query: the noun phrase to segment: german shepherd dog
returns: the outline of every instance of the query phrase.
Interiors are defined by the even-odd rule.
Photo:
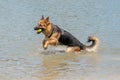
[[[46,49],[48,48],[48,45],[52,45],[54,46],[59,45],[63,45],[67,46],[66,52],[78,52],[82,50],[85,50],[91,52],[91,51],[96,52],[96,50],[99,44],[99,39],[94,36],[89,36],[88,38],[88,42],[92,42],[91,45],[87,46],[80,42],[80,41],[67,31],[63,29],[62,29],[56,25],[54,25],[54,24],[50,22],[49,17],[48,17],[45,19],[43,15],[42,17],[38,23],[38,24],[35,28],[34,26],[34,30],[42,29],[42,33],[46,36],[45,37],[42,43],[43,44],[43,48]],[[41,32],[37,32],[38,34]]]

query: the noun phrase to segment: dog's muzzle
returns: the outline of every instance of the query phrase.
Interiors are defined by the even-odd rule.
[[[34,30],[38,31],[37,32],[37,34],[40,34],[44,29],[43,28],[35,27],[34,26]]]
[[[38,30],[39,28],[38,27],[34,27],[34,30]]]

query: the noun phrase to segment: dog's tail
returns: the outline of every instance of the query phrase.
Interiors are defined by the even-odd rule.
[[[85,50],[89,52],[96,52],[99,45],[99,41],[100,42],[98,38],[94,36],[89,36],[88,39],[87,43],[88,42],[92,42],[91,45],[87,46],[85,45],[84,51]]]

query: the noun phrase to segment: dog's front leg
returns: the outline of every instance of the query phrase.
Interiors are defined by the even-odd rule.
[[[47,49],[48,45],[55,45],[53,46],[57,45],[58,42],[57,39],[49,39],[47,40],[43,40],[43,48],[46,49]]]
[[[47,49],[48,45],[48,41],[44,39],[42,43],[43,43],[43,48],[46,49]]]

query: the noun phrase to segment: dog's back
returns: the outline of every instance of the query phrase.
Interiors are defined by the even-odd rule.
[[[64,31],[63,34],[60,35],[59,42],[63,44],[71,47],[78,46],[82,49],[84,46],[80,41],[71,34],[68,32],[64,30],[62,31]]]
[[[82,49],[85,47],[80,41],[71,34],[65,30],[60,28],[56,25],[53,24],[53,28],[60,33],[60,36],[58,40],[61,45],[65,45],[71,47],[78,46]]]

